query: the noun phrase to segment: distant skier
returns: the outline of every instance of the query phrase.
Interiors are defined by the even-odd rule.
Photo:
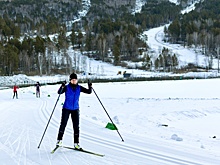
[[[72,122],[74,134],[73,133],[74,143],[74,147],[77,149],[81,149],[81,148],[79,144],[79,102],[80,92],[91,94],[92,92],[92,83],[88,82],[88,89],[85,88],[80,85],[78,85],[77,75],[74,73],[73,72],[70,76],[70,81],[68,85],[65,85],[65,83],[62,83],[62,85],[59,89],[57,94],[61,94],[65,93],[65,100],[62,111],[61,121],[56,144],[57,146],[61,146],[62,144],[62,140],[66,125],[67,125],[68,119],[71,114],[71,116]]]
[[[18,100],[18,97],[17,89],[19,89],[17,85],[15,84],[13,87],[13,94],[14,92],[13,99],[14,99],[15,95]]]
[[[39,97],[40,99],[40,88],[41,86],[39,82],[37,82],[35,86],[36,86],[36,97],[38,98]]]

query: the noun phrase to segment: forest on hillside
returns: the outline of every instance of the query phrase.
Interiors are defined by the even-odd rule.
[[[167,0],[148,0],[140,13],[131,14],[135,6],[135,0],[91,0],[91,5],[85,17],[82,17],[80,21],[74,23],[69,26],[70,22],[79,17],[79,12],[83,7],[83,0],[49,0],[15,0],[13,1],[0,1],[0,75],[8,75],[22,73],[29,75],[40,74],[46,74],[67,73],[73,71],[81,71],[74,64],[74,59],[68,53],[69,48],[80,51],[90,57],[117,65],[127,67],[126,61],[131,61],[135,62],[142,61],[143,65],[138,69],[150,70],[153,64],[155,69],[162,69],[165,71],[169,68],[174,67],[178,65],[178,60],[175,55],[170,52],[166,49],[161,50],[161,53],[155,61],[152,60],[148,52],[148,45],[143,41],[139,37],[142,32],[148,29],[166,24],[174,21],[166,32],[171,42],[179,42],[179,38],[175,39],[175,33],[172,29],[174,23],[180,19],[180,11],[188,3],[194,0],[180,0],[178,5],[171,3]],[[180,20],[187,16],[185,14]],[[209,24],[211,29],[213,24]],[[183,42],[188,42],[191,40],[187,40]],[[66,35],[68,31],[70,35]]]
[[[167,37],[167,41],[171,42],[172,43],[182,43],[183,45],[202,50],[203,54],[209,57],[209,66],[211,69],[212,63],[212,59],[215,58],[219,58],[220,44],[220,1],[216,0],[210,0],[206,1],[203,1],[197,4],[196,5],[196,9],[187,14],[181,15],[172,22],[168,29],[165,30]]]

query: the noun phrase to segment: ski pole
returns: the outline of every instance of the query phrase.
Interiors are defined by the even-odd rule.
[[[105,111],[110,120],[114,126],[115,126],[115,125],[112,120],[104,106],[98,96],[92,86],[92,89],[100,103]],[[122,141],[123,143],[124,141],[117,128],[116,130],[118,133]]]
[[[43,134],[39,144],[38,149],[39,149],[42,141],[47,129],[53,114],[56,106],[60,97],[61,93],[63,89],[64,88],[60,87],[62,88],[60,93],[55,104],[52,112],[49,119]]]

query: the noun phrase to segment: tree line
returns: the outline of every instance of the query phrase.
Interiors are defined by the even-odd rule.
[[[148,45],[140,39],[140,34],[147,29],[171,22],[177,18],[181,9],[180,5],[175,5],[167,1],[159,0],[148,0],[142,9],[142,13],[131,14],[135,4],[135,0],[104,0],[91,0],[91,6],[87,15],[78,22],[73,23],[71,27],[67,24],[78,16],[78,11],[82,9],[82,0],[75,1],[67,0],[58,1],[54,0],[25,1],[21,0],[0,2],[0,59],[0,75],[7,75],[15,73],[36,74],[50,74],[60,72],[64,73],[77,68],[73,61],[75,59],[68,54],[68,47],[85,53],[90,57],[117,65],[121,65],[126,66],[126,61],[134,61],[142,60],[143,64],[140,69],[149,70],[149,64],[148,57],[150,57],[150,65],[159,70],[167,70],[167,66],[178,66],[175,54],[161,52],[157,60],[153,59],[150,54]],[[58,34],[54,37],[51,37],[50,34]],[[65,35],[70,31],[70,35]],[[145,58],[140,58],[140,56],[145,56]]]
[[[187,14],[185,14],[174,20],[168,28],[164,30],[167,36],[167,40],[170,42],[175,43],[181,43],[185,46],[187,46],[192,47],[196,49],[200,49],[204,55],[208,56],[208,63],[207,67],[212,68],[213,59],[215,58],[219,58],[220,40],[220,16],[219,12],[220,6],[220,1],[212,0],[208,0],[210,1],[201,1],[200,3],[196,4],[196,9]]]

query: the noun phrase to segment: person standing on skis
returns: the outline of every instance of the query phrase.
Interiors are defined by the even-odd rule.
[[[41,86],[39,82],[37,82],[35,86],[36,86],[36,97],[38,98],[39,97],[40,99],[40,86]]]
[[[13,87],[13,94],[14,92],[13,99],[14,99],[15,95],[18,100],[18,97],[17,89],[19,89],[17,85],[15,84]]]
[[[74,73],[73,72],[70,76],[70,81],[68,85],[65,85],[65,83],[62,83],[62,85],[59,89],[57,94],[61,94],[65,93],[65,99],[62,110],[61,120],[58,134],[56,146],[60,146],[62,145],[62,141],[66,125],[67,125],[68,119],[70,115],[72,120],[73,130],[74,145],[75,149],[81,149],[80,145],[79,144],[79,104],[80,93],[82,92],[87,94],[91,94],[92,92],[92,83],[88,82],[88,89],[85,88],[78,84],[77,75]]]

